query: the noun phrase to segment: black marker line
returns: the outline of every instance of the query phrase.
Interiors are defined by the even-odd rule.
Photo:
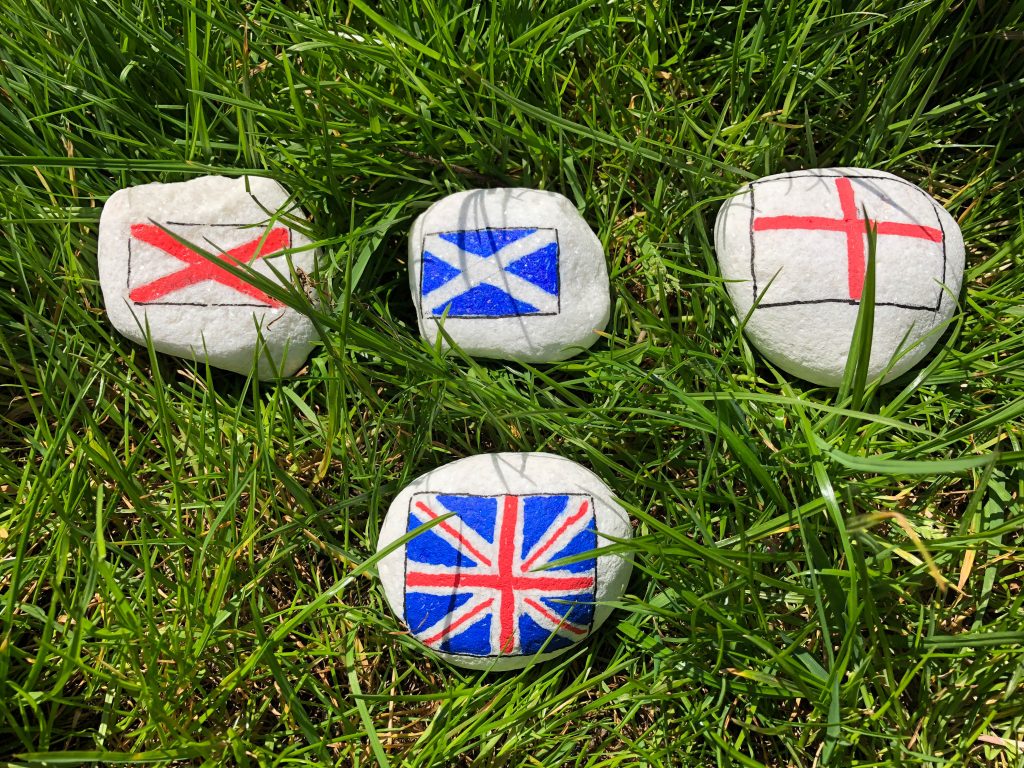
[[[190,302],[154,302],[133,302],[138,306],[183,306],[206,307],[248,307],[268,309],[282,309],[282,307],[274,307],[270,305],[263,304],[243,303],[212,303]]]
[[[947,257],[946,234],[937,206],[934,211],[942,236],[942,256],[943,264],[941,284],[938,288],[938,296],[935,308],[936,313],[940,309],[945,289],[947,270]]]
[[[750,202],[751,206],[750,211],[750,247],[751,251],[750,256],[750,260],[751,276],[753,284],[753,300],[756,302],[758,296],[757,279],[755,269],[755,241],[754,232],[755,212],[754,183],[750,183]]]
[[[849,299],[814,299],[810,300],[798,300],[783,302],[762,303],[753,309],[761,309],[805,305],[828,304],[843,304],[853,306],[859,305],[860,301]],[[890,307],[910,310],[929,311],[935,311],[932,306],[913,305],[894,302],[876,302],[874,306]]]
[[[163,223],[166,226],[199,226],[222,227],[231,227],[249,229],[254,229],[260,227],[266,229],[267,224],[260,222],[234,223],[197,222],[167,221]],[[271,229],[275,226],[271,224]]]

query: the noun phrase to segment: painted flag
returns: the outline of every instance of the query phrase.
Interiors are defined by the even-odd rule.
[[[426,234],[424,238],[421,274],[421,306],[424,317],[494,318],[529,315],[553,315],[559,313],[559,247],[556,228],[489,228]]]
[[[476,656],[527,655],[563,648],[588,634],[593,620],[596,583],[596,557],[548,568],[549,563],[593,551],[598,546],[592,497],[580,494],[482,496],[458,494],[418,493],[411,498],[407,530],[411,532],[439,518],[450,515],[410,540],[406,547],[404,612],[406,624],[418,639],[441,652]]]
[[[247,265],[272,278],[273,272],[263,265],[267,259],[280,254],[291,246],[291,230],[282,226],[265,227],[240,224],[167,222],[159,225],[147,221],[131,224],[128,246],[128,298],[138,305],[283,307],[283,304],[244,280],[232,274],[181,240],[194,244],[220,261],[235,267]],[[286,263],[278,268],[288,272]]]
[[[751,271],[753,298],[765,292],[758,308],[826,303],[859,304],[867,265],[869,223],[876,232],[876,305],[936,311],[941,300],[946,274],[946,237],[936,203],[924,192],[898,179],[867,174],[822,175],[818,172],[771,177],[751,183]],[[798,267],[802,263],[823,265],[815,280],[807,280],[807,271]]]

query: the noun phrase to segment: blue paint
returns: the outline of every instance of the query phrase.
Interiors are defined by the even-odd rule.
[[[473,567],[477,564],[463,551],[457,549],[449,544],[435,532],[436,524],[429,529],[421,532],[407,543],[408,556],[418,562],[439,565],[461,567]],[[409,532],[427,525],[410,516],[409,521]]]
[[[506,246],[536,232],[536,228],[505,228],[500,229],[466,230],[439,234],[441,238],[455,245],[461,250],[486,258],[490,257]]]
[[[570,639],[562,635],[554,634],[534,621],[530,616],[524,614],[519,617],[518,625],[520,636],[521,653],[525,655],[534,654],[541,651],[548,652],[554,651],[572,644]]]
[[[592,498],[577,494],[490,495],[444,494],[421,492],[413,496],[408,531],[420,529],[423,518],[447,516],[443,524],[436,524],[407,543],[405,567],[405,620],[415,636],[440,651],[471,656],[523,655],[566,647],[588,630],[594,614],[596,590],[596,558],[590,557],[566,567],[544,568],[557,558],[586,554],[597,546],[597,540]],[[513,508],[524,538],[518,542],[503,535],[504,517]],[[513,614],[503,612],[508,577],[515,575]],[[514,649],[495,647],[496,638],[507,632],[514,634]],[[575,580],[577,584],[543,584],[552,577]],[[577,631],[551,629],[553,625],[564,621]],[[520,570],[527,559],[532,560],[526,574]],[[562,528],[568,520],[578,516],[570,529]],[[536,586],[522,583],[536,578]],[[494,625],[507,620],[505,627]]]
[[[459,594],[435,595],[417,592],[410,592],[406,597],[405,610],[407,623],[414,632],[427,630],[440,621],[452,611],[464,604],[472,597],[469,593]]]
[[[482,284],[433,309],[433,315],[440,316],[448,315],[452,317],[463,316],[511,316],[535,313],[537,308],[525,302],[518,301],[508,293],[488,284]]]
[[[514,262],[505,270],[536,285],[552,295],[557,297],[559,286],[558,263],[558,247],[554,242]]]
[[[445,508],[442,512],[449,511],[455,513],[459,519],[483,537],[489,539],[493,538],[497,515],[498,505],[498,498],[491,496],[470,496],[437,494],[436,499]]]
[[[474,621],[461,631],[443,640],[439,646],[440,650],[450,653],[468,655],[487,655],[490,647],[490,637],[492,614],[480,614],[484,617]]]
[[[556,230],[552,228],[494,228],[429,234],[424,236],[421,284],[422,307],[428,317],[496,318],[540,314],[551,315],[560,312],[559,249]],[[473,267],[483,260],[491,260],[499,269],[474,276]],[[530,236],[530,243],[505,251],[511,246]],[[526,253],[520,253],[523,247],[534,248]]]
[[[563,596],[541,597],[539,601],[554,613],[564,617],[568,621],[584,627],[589,625],[593,617],[595,602],[581,600],[579,596],[571,595]]]
[[[523,513],[524,517],[522,557],[526,557],[554,519],[565,510],[569,495],[532,495],[524,498],[523,503]]]
[[[568,545],[555,553],[550,559],[552,562],[586,553],[595,549],[597,545],[597,539],[596,532],[592,526],[586,530],[582,531],[570,541]],[[589,558],[572,563],[558,566],[559,569],[580,573],[588,571],[593,568],[594,558]]]
[[[449,265],[429,252],[425,252],[423,256],[423,272],[422,291],[425,295],[447,283],[459,275],[461,271]]]

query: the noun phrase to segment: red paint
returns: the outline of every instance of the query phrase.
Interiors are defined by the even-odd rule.
[[[471,555],[484,565],[488,566],[492,565],[491,561],[470,544],[458,531],[449,525],[447,521],[442,521],[438,526],[447,533],[458,541]],[[436,519],[440,516],[434,512],[422,502],[417,502],[416,507],[432,519]]]
[[[431,637],[422,641],[427,644],[432,644],[440,640],[461,625],[466,623],[474,616],[490,607],[493,603],[493,598],[487,600],[465,615],[457,621],[446,627],[442,631]]]
[[[513,567],[516,546],[515,537],[518,512],[518,498],[511,496],[505,496],[504,511],[502,516],[498,556],[498,571],[497,578],[500,584],[501,595],[500,616],[500,631],[499,650],[503,653],[511,653],[514,648],[515,578]]]
[[[515,568],[517,526],[519,514],[519,497],[505,496],[497,533],[498,553],[497,573],[479,574],[461,572],[433,574],[411,571],[406,574],[406,587],[437,588],[456,590],[463,588],[480,587],[498,591],[499,653],[512,654],[515,646],[515,603],[517,590],[538,589],[548,591],[576,592],[593,589],[595,578],[586,576],[561,576],[531,575],[526,569],[560,534],[587,512],[588,504],[584,501],[579,511],[558,530],[545,546],[526,563],[521,564],[518,573]],[[424,641],[429,644],[439,640],[493,603],[493,598],[474,609],[437,635]],[[525,597],[522,599],[551,621],[575,633],[586,634],[585,630],[570,627],[560,618],[535,601]],[[438,525],[487,566],[492,564],[476,550],[454,529],[443,522]],[[424,502],[416,502],[417,508],[433,519],[439,517]]]
[[[131,227],[132,236],[169,254],[186,263],[187,267],[132,290],[128,297],[135,302],[149,302],[191,285],[208,280],[213,280],[271,307],[281,307],[285,305],[231,274],[213,262],[174,239],[170,234],[156,225],[146,224],[136,224]],[[287,247],[289,242],[288,230],[284,228],[274,228],[267,234],[230,250],[219,257],[227,263],[247,264]]]
[[[561,628],[579,635],[586,635],[586,630],[570,625],[564,617],[560,617],[549,611],[541,604],[529,598],[524,598],[524,602],[546,618],[549,621],[557,625]]]
[[[910,237],[941,243],[943,236],[940,229],[916,224],[872,220],[859,217],[852,183],[849,179],[841,177],[835,180],[843,215],[841,219],[811,216],[776,216],[755,218],[754,231],[789,230],[813,230],[843,232],[846,236],[848,267],[848,291],[851,299],[859,300],[862,294],[865,269],[865,238],[868,226],[873,227],[878,235],[888,235]]]
[[[539,589],[552,591],[559,590],[570,592],[590,589],[593,584],[593,577],[553,577],[522,575],[512,575],[509,579],[503,574],[491,574],[485,575],[461,573],[430,574],[411,571],[407,575],[406,584],[411,587],[455,588],[480,587],[503,590],[507,582],[515,590]]]
[[[534,562],[555,543],[562,534],[572,525],[586,515],[588,508],[588,501],[583,501],[578,512],[570,518],[557,530],[555,534],[546,541],[544,545],[540,548],[524,563],[522,568],[523,572],[528,571]]]

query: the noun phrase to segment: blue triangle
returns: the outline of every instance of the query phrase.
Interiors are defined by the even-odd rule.
[[[493,540],[499,500],[495,497],[485,497],[437,494],[436,499],[446,510],[456,513],[461,521],[485,539]]]
[[[517,260],[509,266],[505,270],[534,284],[550,294],[557,296],[559,287],[558,262],[558,245],[553,242]]]
[[[592,527],[588,528],[580,532],[563,548],[548,558],[550,562],[583,554],[597,548],[596,532]],[[568,564],[559,566],[559,568],[573,572],[585,572],[594,568],[595,564],[595,559],[587,559]]]
[[[510,229],[489,229],[458,231],[454,232],[440,233],[441,238],[456,245],[460,249],[486,258],[508,245],[520,239],[536,232],[536,228]]]
[[[420,632],[432,626],[443,619],[460,606],[466,603],[472,596],[471,592],[437,595],[411,591],[407,591],[405,598],[405,620],[413,632]]]
[[[588,595],[578,595],[552,596],[540,596],[540,601],[554,613],[572,623],[585,626],[592,621],[595,605],[592,594]]]
[[[542,536],[550,530],[551,525],[558,515],[565,510],[569,497],[565,495],[532,495],[524,497],[523,505],[523,532],[522,553],[525,558]]]
[[[506,292],[487,284],[481,284],[433,309],[432,314],[436,316],[443,316],[447,310],[448,317],[469,316],[506,316],[526,314],[538,312],[537,308],[525,302],[519,301]]]
[[[549,652],[571,645],[572,640],[554,632],[548,630],[538,624],[524,612],[519,618],[518,623],[520,634],[520,640],[521,654],[526,655],[535,654],[542,650]]]
[[[426,295],[459,275],[461,271],[441,260],[429,252],[424,252],[422,263],[422,295]]]
[[[408,542],[406,550],[406,555],[409,560],[418,563],[423,563],[462,568],[472,568],[478,564],[464,551],[457,549],[440,536],[436,528],[422,531]],[[415,530],[425,524],[419,524],[415,517],[410,515],[410,531]]]
[[[439,647],[442,652],[467,655],[486,656],[491,652],[490,630],[492,618],[492,613],[484,613],[481,618],[474,620],[443,640]]]

